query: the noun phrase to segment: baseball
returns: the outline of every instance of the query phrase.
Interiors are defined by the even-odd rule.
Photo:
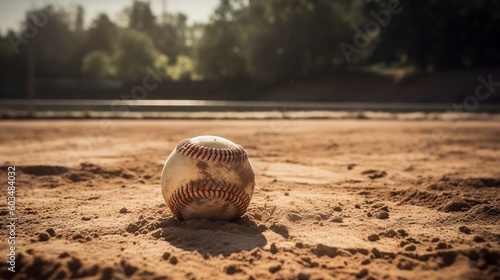
[[[230,220],[240,217],[246,210],[252,197],[255,185],[255,176],[247,154],[243,147],[221,137],[213,136],[200,136],[181,140],[166,161],[162,173],[161,182],[162,194],[173,215],[181,220],[198,219],[221,220]]]

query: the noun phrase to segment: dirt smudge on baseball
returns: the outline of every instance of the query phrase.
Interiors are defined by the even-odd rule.
[[[200,170],[204,171],[209,167],[208,164],[202,161],[199,161],[196,165]]]

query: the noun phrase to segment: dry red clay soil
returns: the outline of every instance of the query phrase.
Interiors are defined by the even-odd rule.
[[[227,121],[136,120],[77,120],[71,121],[0,121],[1,209],[0,278],[15,279],[373,279],[500,279],[500,123],[496,121],[458,121],[291,120]],[[246,147],[255,171],[257,184],[248,210],[240,219],[229,222],[214,222],[206,220],[179,221],[172,216],[161,195],[160,180],[163,163],[179,141],[185,138],[207,134],[225,137]],[[15,272],[10,271],[6,255],[10,252],[7,203],[8,166],[15,166],[16,205],[15,250]]]

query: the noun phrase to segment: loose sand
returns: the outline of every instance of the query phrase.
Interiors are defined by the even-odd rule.
[[[1,207],[0,278],[25,279],[172,279],[431,279],[500,279],[500,121],[452,121],[289,120],[277,119],[248,121],[100,120],[65,121],[0,121]],[[159,184],[163,163],[179,140],[203,134],[219,135],[243,145],[247,150],[255,170],[257,186],[247,213],[240,219],[232,222],[182,221],[174,219],[163,201]],[[6,255],[10,246],[7,242],[7,166],[16,166],[16,195],[18,224],[16,228],[16,274],[7,270]]]

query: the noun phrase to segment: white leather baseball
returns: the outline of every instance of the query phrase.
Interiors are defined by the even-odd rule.
[[[163,197],[175,217],[181,220],[196,219],[223,220],[230,220],[240,217],[246,210],[252,197],[255,185],[255,176],[247,154],[243,147],[221,137],[213,136],[200,136],[180,141],[166,161],[162,172],[161,183]]]

